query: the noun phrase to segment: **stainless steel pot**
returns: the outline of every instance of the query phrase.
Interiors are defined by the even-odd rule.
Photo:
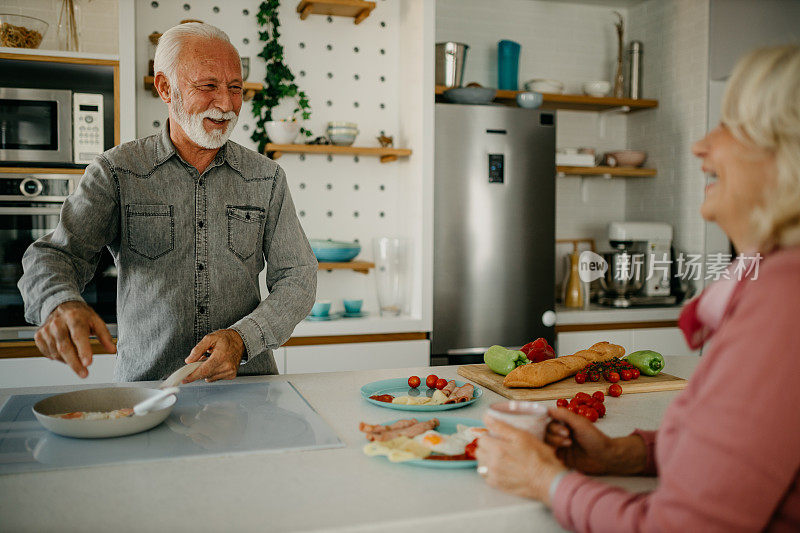
[[[607,252],[602,255],[608,265],[604,277],[600,279],[603,289],[611,296],[626,297],[637,293],[643,286],[646,276],[644,259],[644,253],[632,252],[626,249],[621,249],[611,252]]]
[[[435,60],[435,81],[436,85],[442,85],[449,88],[461,86],[463,82],[464,66],[467,51],[469,46],[463,43],[451,42],[436,43]]]

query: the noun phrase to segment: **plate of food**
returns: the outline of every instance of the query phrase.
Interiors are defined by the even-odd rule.
[[[360,389],[362,398],[372,404],[391,409],[413,411],[440,411],[454,409],[474,404],[483,394],[482,389],[466,382],[441,379],[434,375],[429,375],[423,385],[419,376],[412,376],[408,378],[396,378],[372,382],[365,385]]]
[[[364,446],[363,452],[370,457],[381,456],[386,457],[390,462],[437,469],[474,468],[477,464],[475,453],[478,437],[487,431],[480,421],[467,418],[437,418],[419,419],[414,418],[390,421],[382,424],[369,424],[361,422],[359,428],[366,436],[369,443]]]

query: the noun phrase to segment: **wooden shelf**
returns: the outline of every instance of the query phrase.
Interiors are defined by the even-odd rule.
[[[354,24],[359,24],[370,15],[371,11],[376,7],[376,3],[372,1],[356,0],[301,0],[298,4],[296,10],[299,14],[301,20],[305,20],[310,14],[314,14],[338,16],[350,17],[354,18]]]
[[[272,153],[272,158],[277,159],[285,153],[321,154],[363,156],[379,156],[382,163],[394,161],[401,157],[408,157],[413,152],[409,149],[386,148],[376,147],[358,147],[348,146],[326,145],[291,144],[285,145],[268,143],[265,149],[266,153]]]
[[[624,177],[649,177],[657,175],[656,169],[649,168],[629,167],[615,167],[601,166],[591,167],[569,166],[557,166],[556,170],[559,175],[572,175],[587,176],[592,175]]]
[[[361,261],[352,261],[348,262],[320,262],[317,270],[326,270],[330,271],[335,270],[352,270],[359,273],[368,274],[370,269],[374,268],[375,264],[371,262]]]
[[[246,101],[250,100],[256,92],[263,90],[263,83],[243,82],[243,100]],[[154,84],[154,76],[145,76],[143,81],[145,90],[150,90],[153,96],[157,98],[158,94]]]
[[[641,110],[654,108],[658,106],[658,101],[653,99],[638,99],[603,97],[595,97],[583,95],[569,94],[543,93],[543,102],[540,108],[547,110],[558,109],[580,111],[604,111],[618,109],[628,112],[633,112]],[[516,105],[516,95],[522,91],[498,90],[494,102]],[[447,87],[436,85],[435,94],[440,95],[446,91]]]

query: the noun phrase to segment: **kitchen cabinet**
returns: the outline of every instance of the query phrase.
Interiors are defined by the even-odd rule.
[[[348,344],[337,344],[306,346],[294,346],[283,348],[285,360],[285,373],[290,374],[397,368],[405,368],[415,366],[425,366],[429,364],[430,343],[427,339],[413,341],[352,343]]]
[[[608,341],[625,347],[627,353],[644,349],[651,349],[666,355],[699,355],[700,351],[692,351],[687,346],[681,330],[676,327],[663,327],[659,328],[646,328],[560,332],[557,336],[557,344],[556,349],[559,354],[570,354],[586,348],[599,341]]]

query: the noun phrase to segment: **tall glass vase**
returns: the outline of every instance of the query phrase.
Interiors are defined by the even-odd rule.
[[[70,51],[80,51],[80,45],[81,10],[76,0],[62,0],[57,27],[57,38],[59,50]]]
[[[406,312],[409,287],[408,283],[409,275],[409,245],[406,239],[383,237],[374,240],[374,244],[376,271],[377,293],[381,316],[398,316]]]

